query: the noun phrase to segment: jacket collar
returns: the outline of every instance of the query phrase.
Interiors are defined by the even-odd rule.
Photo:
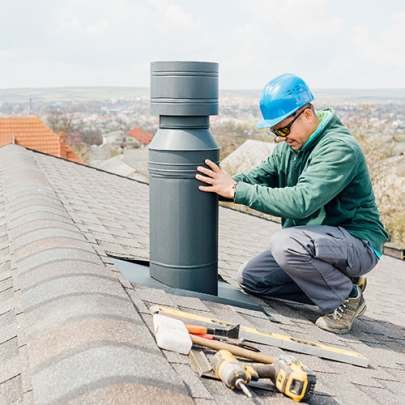
[[[318,118],[321,120],[316,130],[310,135],[308,139],[300,149],[295,153],[302,153],[302,152],[313,148],[323,136],[327,127],[328,127],[332,120],[335,116],[334,111],[330,109],[326,109],[317,112]]]

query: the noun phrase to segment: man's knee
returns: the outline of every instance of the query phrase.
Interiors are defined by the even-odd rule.
[[[294,264],[298,260],[308,260],[309,254],[300,241],[298,241],[304,237],[294,228],[286,228],[274,234],[270,240],[270,249],[274,258],[280,267],[285,271],[294,271]]]
[[[237,281],[239,286],[243,287],[245,281],[247,277],[247,274],[249,269],[247,265],[248,265],[249,261],[246,261],[239,267],[237,275]]]
[[[256,295],[261,295],[263,292],[263,288],[268,288],[267,283],[264,282],[263,275],[258,269],[257,264],[254,258],[241,265],[238,271],[238,276],[237,281],[240,289],[246,293]]]

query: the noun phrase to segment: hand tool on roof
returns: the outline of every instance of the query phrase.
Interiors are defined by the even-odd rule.
[[[339,347],[322,343],[293,337],[288,335],[263,331],[252,327],[240,325],[240,330],[239,337],[246,341],[277,347],[291,351],[312,355],[323,358],[336,361],[355,365],[367,368],[369,363],[367,358],[361,354],[357,352]],[[230,328],[233,325],[225,321],[194,314],[192,313],[162,306],[155,305],[150,308],[152,313],[158,312],[175,318],[202,324],[207,325],[217,325]]]
[[[225,337],[210,335],[196,335],[208,339],[219,341],[231,344],[248,350],[256,352],[260,352],[260,350],[256,347],[251,344],[246,343],[245,340],[238,339],[234,339]]]
[[[256,375],[252,374],[255,378],[269,378],[280,392],[297,402],[302,401],[309,401],[314,392],[316,383],[316,377],[314,373],[300,361],[292,356],[284,355],[274,359],[273,364],[254,364],[247,367],[253,369]]]
[[[214,371],[216,376],[223,381],[225,385],[232,389],[236,388],[242,390],[247,396],[251,397],[251,393],[246,386],[252,380],[257,380],[260,378],[270,378],[277,389],[287,396],[297,401],[308,400],[314,390],[316,378],[313,372],[306,367],[298,360],[290,356],[284,356],[278,359],[262,353],[255,352],[224,342],[207,339],[201,336],[195,335],[190,335],[192,342],[197,345],[219,351],[214,357]],[[210,372],[210,368],[206,361],[205,355],[201,352],[191,351],[190,358],[193,369],[197,369],[200,376],[204,373]],[[233,355],[265,364],[261,364],[250,366],[242,366]]]
[[[252,395],[248,389],[246,385],[251,381],[252,377],[245,367],[242,366],[237,360],[229,351],[225,350],[219,350],[214,357],[214,370],[217,377],[229,388],[233,390],[236,389],[242,390],[244,394],[250,398],[252,398]]]
[[[272,364],[242,364],[227,350],[222,349],[218,351],[214,357],[214,370],[217,377],[221,379],[226,386],[233,389],[237,388],[241,390],[249,397],[252,397],[246,386],[252,381],[256,381],[262,378],[269,378],[277,389],[282,393],[295,401],[308,401],[311,397],[315,389],[316,379],[314,373],[305,366],[298,360],[290,356],[283,356],[279,358],[275,358]]]
[[[222,336],[235,339],[239,338],[239,331],[240,327],[239,325],[233,326],[229,328],[211,328],[198,325],[189,324],[185,324],[186,327],[190,334],[201,335],[209,335]]]
[[[220,378],[216,376],[213,370],[213,367],[205,354],[203,350],[192,349],[189,354],[190,364],[193,371],[198,374],[199,377],[203,377],[211,379],[220,380]],[[267,391],[274,392],[274,386],[262,382],[253,380],[249,383],[249,387],[253,388]]]
[[[238,339],[239,333],[239,324],[229,329],[217,328],[209,328],[198,325],[185,324],[186,327],[190,334],[201,336],[205,338],[215,340],[222,341],[254,351],[259,351],[255,346],[249,345],[246,341],[242,339]]]

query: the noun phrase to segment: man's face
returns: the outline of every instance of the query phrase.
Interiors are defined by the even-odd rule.
[[[282,140],[285,140],[290,147],[294,150],[298,150],[302,147],[309,137],[314,130],[314,114],[310,108],[307,107],[303,110],[298,110],[296,114],[293,116],[288,117],[275,126],[274,129],[283,128],[287,126],[292,122],[289,134],[285,137],[278,137]]]

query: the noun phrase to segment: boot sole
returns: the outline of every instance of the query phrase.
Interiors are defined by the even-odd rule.
[[[354,319],[355,319],[363,315],[365,312],[367,308],[366,304],[364,304],[363,308],[356,314]]]

